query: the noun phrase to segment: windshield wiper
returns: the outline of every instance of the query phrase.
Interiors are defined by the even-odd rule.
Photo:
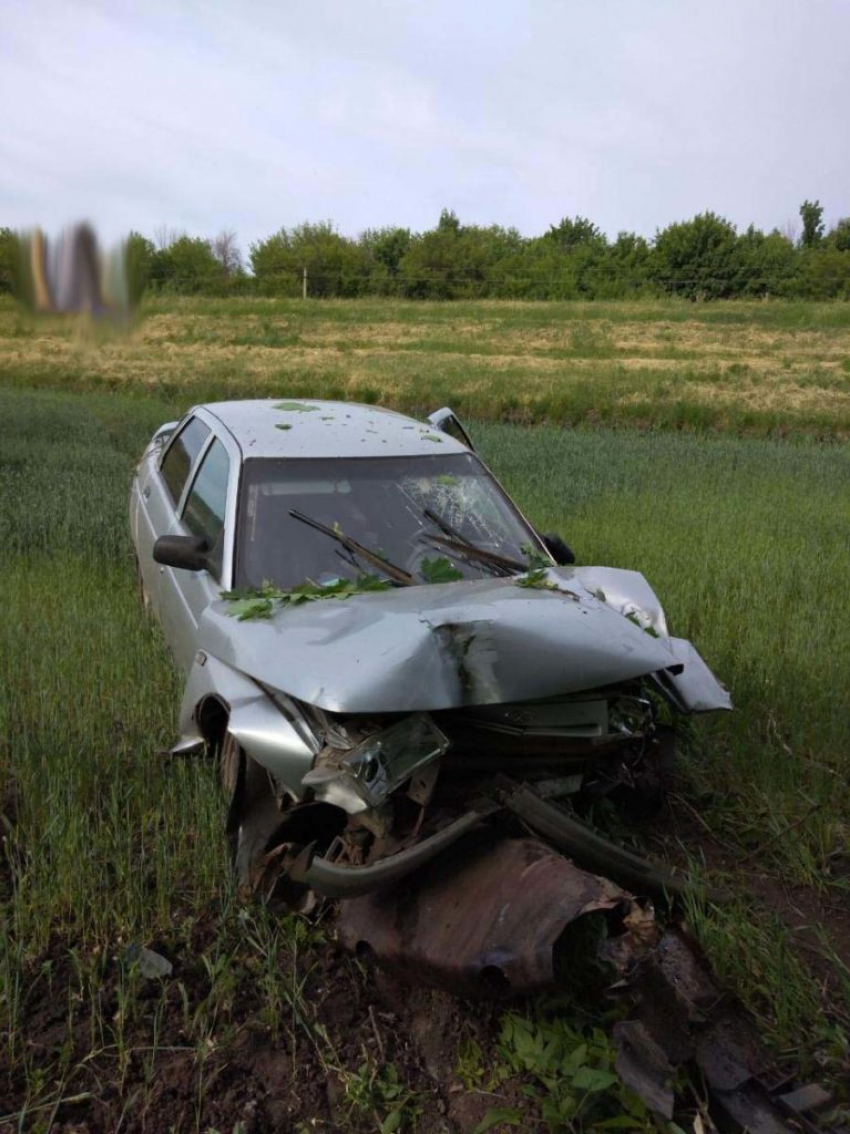
[[[509,573],[525,573],[528,569],[528,565],[490,551],[479,548],[468,540],[449,523],[427,507],[423,512],[424,516],[438,526],[447,535],[443,537],[426,533],[425,538],[436,542],[449,549],[465,555],[470,558],[496,566]]]
[[[302,513],[295,509],[291,509],[289,514],[295,519],[312,527],[338,542],[350,553],[358,556],[377,569],[399,585],[407,586],[414,585],[416,580],[413,575],[391,563],[383,557],[364,547],[352,538],[346,535],[341,531],[328,526],[313,518]]]

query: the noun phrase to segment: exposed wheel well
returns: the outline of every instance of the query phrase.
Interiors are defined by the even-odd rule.
[[[220,751],[226,734],[229,721],[229,708],[215,695],[209,695],[201,701],[196,710],[196,719],[198,727],[207,745],[214,751]]]

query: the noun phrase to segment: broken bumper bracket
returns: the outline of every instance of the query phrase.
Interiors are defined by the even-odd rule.
[[[375,891],[394,883],[423,866],[462,837],[482,824],[488,815],[489,811],[473,811],[467,813],[433,835],[411,847],[367,866],[341,866],[315,855],[313,847],[307,847],[288,871],[289,876],[293,881],[305,884],[321,895],[333,899],[354,897]]]
[[[615,879],[638,895],[644,894],[658,897],[702,894],[710,900],[722,901],[723,893],[714,889],[706,891],[694,885],[690,880],[627,850],[603,837],[559,807],[544,800],[527,785],[518,785],[503,779],[502,800],[505,808],[524,821],[527,826],[586,868],[606,877]]]

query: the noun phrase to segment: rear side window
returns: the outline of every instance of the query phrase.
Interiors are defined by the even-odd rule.
[[[209,548],[214,549],[224,525],[229,467],[229,458],[223,445],[216,438],[204,456],[187,499],[182,521],[194,536],[204,538]]]
[[[174,503],[178,503],[191,469],[210,432],[209,428],[196,418],[193,418],[181,431],[169,448],[162,463],[161,472]]]

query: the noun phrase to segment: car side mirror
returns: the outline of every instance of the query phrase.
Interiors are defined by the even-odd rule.
[[[475,453],[475,447],[469,434],[452,410],[448,407],[444,407],[427,416],[429,423],[438,430],[452,437]]]
[[[155,562],[175,568],[195,571],[207,569],[209,548],[206,540],[201,537],[174,535],[166,535],[158,538],[153,545],[153,558]]]
[[[556,533],[547,533],[541,535],[542,541],[558,565],[571,565],[575,563],[575,554],[569,545]]]

